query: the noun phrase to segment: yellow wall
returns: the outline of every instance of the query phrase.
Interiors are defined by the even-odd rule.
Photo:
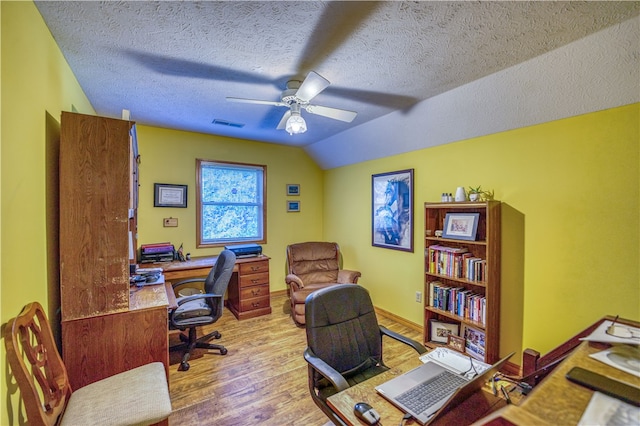
[[[640,320],[639,227],[639,128],[640,106],[636,104],[473,139],[331,170],[325,175],[325,239],[338,240],[345,251],[345,265],[362,270],[361,284],[370,289],[376,305],[418,324],[422,323],[421,304],[415,302],[415,292],[423,289],[422,265],[424,243],[421,238],[424,222],[421,206],[425,201],[439,201],[441,192],[454,192],[457,186],[478,186],[495,190],[496,199],[503,201],[502,240],[502,265],[501,354],[532,347],[544,353],[607,314]],[[408,168],[415,168],[415,206],[414,253],[371,247],[371,174]],[[511,362],[520,363],[520,352]],[[350,205],[347,215],[344,205]]]
[[[77,82],[36,8],[32,2],[13,2],[1,1],[1,83],[0,180],[1,196],[0,222],[1,226],[0,295],[0,320],[3,326],[29,302],[37,300],[47,309],[50,317],[55,317],[59,297],[57,237],[58,218],[57,207],[59,121],[61,110],[71,110],[73,105],[80,112],[95,113]],[[0,347],[0,369],[3,379],[0,388],[0,424],[15,424],[19,418],[17,410],[18,395],[10,384],[3,341]],[[6,395],[11,387],[11,396]]]
[[[285,246],[293,242],[322,240],[323,226],[323,172],[301,148],[280,146],[271,144],[142,126],[137,129],[141,157],[140,176],[141,184],[140,188],[139,221],[138,232],[139,244],[170,241],[177,247],[184,243],[184,253],[190,252],[193,257],[217,254],[221,248],[196,249],[196,158],[267,165],[267,243],[262,245],[264,253],[271,257],[270,266],[271,291],[285,290]],[[153,207],[154,183],[188,184],[188,208],[165,208]],[[300,184],[300,197],[286,197],[286,184]],[[286,200],[299,200],[301,212],[286,212]],[[163,218],[178,218],[178,228],[163,227]]]

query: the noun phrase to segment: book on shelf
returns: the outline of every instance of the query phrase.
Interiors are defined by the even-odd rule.
[[[438,281],[431,281],[429,284],[429,295],[428,293],[429,306],[440,310],[445,311],[462,318],[484,325],[486,324],[486,297],[463,287],[453,287],[445,285]]]

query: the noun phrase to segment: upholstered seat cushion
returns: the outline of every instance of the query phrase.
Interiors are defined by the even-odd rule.
[[[304,304],[307,296],[313,292],[320,289],[338,284],[335,282],[329,282],[327,283],[314,283],[307,285],[302,289],[295,292],[291,295],[292,300],[297,304]],[[302,312],[304,313],[304,309]]]
[[[211,309],[204,298],[187,302],[179,306],[176,310],[174,314],[174,319],[177,320],[207,316],[211,314]],[[180,303],[181,298],[178,298],[176,302]]]
[[[164,365],[159,362],[153,362],[118,374],[88,385],[77,390],[72,393],[61,422],[61,426],[96,425],[150,425],[161,421],[169,416],[172,410]]]

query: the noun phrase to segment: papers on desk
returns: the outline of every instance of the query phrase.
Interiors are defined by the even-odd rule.
[[[612,325],[613,321],[603,321],[598,328],[589,335],[579,340],[590,341],[609,343],[623,343],[636,345],[640,345],[640,329],[626,324],[616,323],[615,327],[622,327],[629,333],[630,337],[618,337],[606,333],[607,328]]]
[[[580,426],[603,425],[636,425],[640,424],[640,407],[636,407],[620,400],[595,391],[590,401],[578,424]]]
[[[606,350],[592,354],[589,356],[608,365],[631,374],[637,377],[640,377],[640,348],[634,346],[624,345],[618,345]]]
[[[486,370],[492,366],[490,365],[445,347],[439,347],[420,356],[420,360],[424,363],[431,361],[434,362],[459,374],[465,374],[474,375],[474,373],[481,374]]]
[[[156,268],[136,268],[136,273],[141,275],[148,274],[157,273],[161,273],[163,272],[163,268],[159,267],[154,267]]]

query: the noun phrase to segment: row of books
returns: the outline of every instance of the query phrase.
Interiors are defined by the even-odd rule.
[[[449,313],[486,325],[486,297],[480,294],[475,293],[470,290],[463,287],[452,287],[444,285],[438,281],[433,281],[429,283],[429,305],[435,308],[450,312]]]
[[[465,248],[451,247],[436,245],[428,246],[427,252],[428,272],[458,278],[463,278],[471,281],[484,282],[486,279],[486,268],[487,270],[486,260],[476,257]]]

